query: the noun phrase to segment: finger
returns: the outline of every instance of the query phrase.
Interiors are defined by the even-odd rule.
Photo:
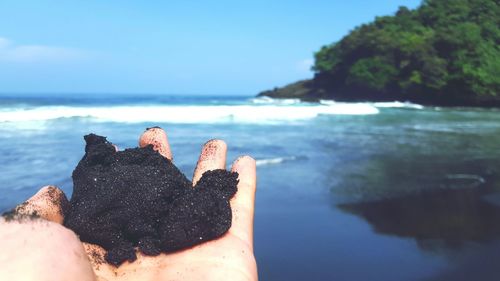
[[[85,253],[81,243],[76,235],[70,230],[57,223],[50,222],[40,219],[24,219],[23,217],[6,221],[0,217],[0,249],[1,247],[0,258],[1,263],[0,270],[0,280],[50,280],[54,281],[59,280],[95,280],[95,275]]]
[[[158,152],[163,156],[168,159],[172,161],[173,158],[169,144],[167,135],[164,130],[159,127],[154,127],[152,128],[148,128],[141,136],[139,140],[139,146],[144,147],[149,145],[153,145],[153,149]]]
[[[250,247],[253,247],[253,231],[254,211],[254,207],[256,187],[256,164],[254,159],[248,156],[244,156],[237,159],[233,164],[232,171],[237,172],[239,176],[238,190],[234,197],[230,201],[233,214],[232,225],[229,232],[248,243]]]
[[[69,207],[69,203],[63,191],[58,188],[54,186],[45,186],[39,190],[36,194],[20,205],[16,206],[15,211],[20,214],[26,215],[30,215],[35,214],[39,216],[44,219],[55,222],[61,224],[63,223],[65,210],[66,212]]]
[[[218,169],[225,169],[226,163],[227,146],[225,142],[217,139],[213,139],[205,143],[203,147],[193,175],[193,187],[206,171]]]

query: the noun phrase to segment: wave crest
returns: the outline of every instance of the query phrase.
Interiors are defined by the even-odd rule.
[[[286,157],[278,157],[272,158],[256,159],[256,165],[259,166],[271,165],[280,164],[284,162],[292,161],[302,159],[306,159],[306,157],[302,156],[297,157],[295,156],[290,156]]]
[[[295,99],[291,98],[287,99],[275,99],[270,97],[265,96],[259,97],[258,97],[250,99],[250,102],[254,104],[265,104],[284,105],[294,105],[302,103],[302,102],[299,98]]]
[[[109,122],[122,122],[129,123],[152,122],[181,123],[181,124],[198,123],[279,123],[289,121],[296,121],[312,119],[320,115],[358,115],[375,114],[379,112],[376,107],[364,104],[341,104],[329,106],[321,105],[302,105],[298,106],[286,105],[263,105],[259,106],[251,105],[177,105],[135,106],[89,107],[67,106],[48,106],[26,109],[15,109],[9,108],[0,110],[0,122],[44,121],[62,118],[90,118],[96,121]]]
[[[424,106],[418,104],[407,102],[401,102],[396,101],[392,102],[377,102],[372,104],[376,107],[383,108],[400,108],[419,109],[424,109]]]

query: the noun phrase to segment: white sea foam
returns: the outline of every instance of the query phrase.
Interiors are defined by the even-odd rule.
[[[417,104],[408,102],[404,102],[395,101],[391,102],[385,102],[365,103],[371,105],[378,108],[401,108],[420,109],[424,109],[424,106]],[[342,104],[344,103],[340,103],[333,100],[320,100],[320,104],[326,105],[330,105],[328,106]],[[359,104],[363,104],[361,103],[356,103]]]
[[[258,166],[262,166],[269,165],[278,164],[282,163],[286,161],[292,161],[297,159],[298,158],[294,156],[291,156],[287,157],[281,157],[271,158],[257,159],[256,161],[256,165]]]
[[[392,102],[379,102],[373,103],[374,106],[380,108],[401,108],[420,109],[424,109],[424,106],[421,105],[408,102],[401,102],[396,101]]]
[[[334,105],[337,103],[333,100],[320,100],[320,102],[319,100],[320,104],[327,105]]]
[[[266,104],[285,105],[289,105],[300,104],[302,100],[298,99],[275,99],[270,97],[264,96],[261,97],[258,97],[250,99],[251,102],[255,104]]]
[[[380,111],[375,107],[365,104],[339,104],[330,106],[318,105],[302,105],[298,106],[286,105],[169,105],[141,106],[121,106],[99,107],[55,106],[48,106],[26,109],[5,108],[0,110],[0,122],[42,121],[63,118],[89,118],[94,121],[135,123],[144,122],[159,122],[187,124],[194,123],[276,123],[305,120],[314,118],[320,115],[359,115],[376,114]]]

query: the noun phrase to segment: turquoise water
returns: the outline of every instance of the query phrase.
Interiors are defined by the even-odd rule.
[[[222,138],[228,143],[228,163],[243,154],[251,154],[258,162],[258,186],[255,223],[255,251],[262,280],[498,280],[500,271],[500,111],[475,109],[444,109],[397,103],[361,104],[324,103],[301,103],[295,100],[255,99],[251,98],[130,96],[96,97],[33,96],[22,98],[4,95],[0,99],[0,210],[5,210],[27,198],[43,185],[55,184],[71,195],[71,172],[83,154],[83,135],[92,132],[106,136],[121,148],[137,146],[138,137],[146,127],[158,125],[167,130],[176,163],[185,174],[191,176],[202,144],[210,138]]]

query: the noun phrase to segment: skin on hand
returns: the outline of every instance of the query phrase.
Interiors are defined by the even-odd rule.
[[[77,280],[87,281],[96,280],[92,267],[84,250],[82,244],[74,233],[70,230],[57,223],[41,219],[34,219],[27,217],[26,218],[16,219],[6,222],[4,218],[0,218],[0,247],[2,250],[0,253],[0,280],[37,280],[42,281]]]
[[[183,250],[167,254],[163,253],[154,257],[144,255],[138,251],[136,262],[126,262],[117,268],[104,262],[105,250],[99,246],[80,242],[74,233],[60,225],[63,220],[61,206],[53,203],[58,201],[46,200],[55,194],[64,194],[55,187],[44,187],[34,196],[20,206],[25,205],[27,210],[34,210],[43,218],[49,221],[37,220],[18,222],[6,222],[0,219],[0,246],[3,250],[0,254],[0,264],[13,263],[12,269],[0,269],[0,280],[74,280],[75,276],[80,280],[218,280],[250,281],[258,279],[256,262],[253,253],[253,226],[256,183],[256,169],[255,162],[250,156],[242,156],[233,163],[231,170],[239,173],[238,191],[230,202],[233,216],[231,228],[220,238]],[[203,147],[193,177],[193,183],[197,182],[205,171],[216,169],[225,169],[227,146],[222,140],[210,140]],[[148,129],[141,137],[138,144],[142,147],[151,145],[166,158],[173,160],[166,133],[161,129],[156,127]],[[29,240],[33,243],[22,244],[22,240]],[[45,236],[41,237],[39,228],[43,229]],[[33,225],[37,225],[37,231],[32,231]],[[74,258],[62,263],[68,257]],[[16,247],[10,246],[16,241]],[[6,278],[16,276],[18,278]],[[52,195],[48,195],[49,190]]]

